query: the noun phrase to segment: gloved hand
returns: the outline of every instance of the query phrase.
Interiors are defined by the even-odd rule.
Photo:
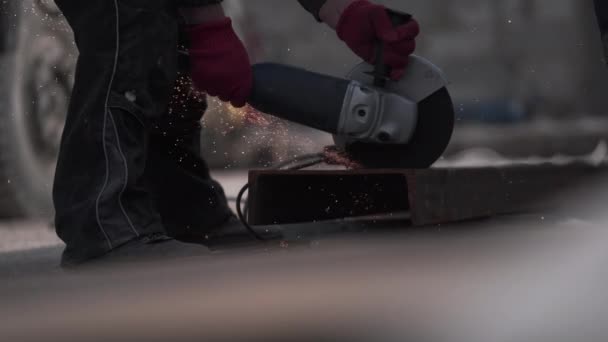
[[[222,101],[229,102],[236,107],[244,107],[252,91],[253,77],[251,65],[248,54],[243,44],[234,31],[231,19],[224,18],[217,21],[190,26],[187,30],[190,42],[191,77],[196,88],[210,95],[219,97]]]
[[[356,54],[367,62],[373,64],[375,63],[375,52],[376,42],[380,40],[385,43],[384,62],[392,68],[391,79],[398,79],[402,77],[408,62],[408,58],[414,51],[416,47],[415,39],[419,33],[419,25],[414,19],[403,25],[394,27],[384,6],[372,3],[366,0],[358,0],[349,5],[342,14],[338,23],[336,30],[340,39],[344,41]]]

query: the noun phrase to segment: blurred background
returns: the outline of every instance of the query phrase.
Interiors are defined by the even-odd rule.
[[[603,94],[608,84],[608,76],[591,1],[557,0],[550,2],[535,0],[505,0],[489,2],[478,0],[412,0],[408,1],[380,1],[387,5],[414,14],[423,26],[417,53],[441,66],[451,83],[459,125],[444,159],[498,160],[506,158],[552,157],[557,155],[582,156],[592,153],[600,157],[607,150],[604,141],[608,133],[608,97]],[[70,30],[51,0],[9,0],[1,2],[0,73],[2,91],[0,97],[0,216],[21,216],[52,217],[50,192],[54,164],[72,82],[76,53]],[[344,75],[359,61],[329,28],[317,22],[294,1],[274,0],[255,1],[227,0],[225,5],[254,61],[272,61],[290,64],[337,76]],[[248,120],[243,112],[212,99],[211,107],[204,119],[205,132],[202,144],[205,155],[214,169],[233,170],[267,166],[291,156],[316,151],[333,141],[328,135],[267,117]]]

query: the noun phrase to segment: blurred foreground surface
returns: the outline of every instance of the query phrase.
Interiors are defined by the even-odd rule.
[[[53,238],[35,227],[23,231],[37,232],[45,248],[7,252],[0,256],[0,341],[93,340],[166,340],[320,341],[604,341],[608,333],[608,295],[605,290],[608,261],[608,215],[604,211],[608,190],[608,179],[599,179],[571,192],[563,206],[552,213],[535,213],[434,227],[410,228],[403,222],[390,222],[384,225],[352,224],[349,233],[310,235],[288,245],[277,242],[221,249],[208,256],[153,264],[127,265],[70,273],[59,270],[56,265],[61,249]],[[233,174],[224,179],[229,193],[240,184],[243,174]],[[317,224],[316,228],[333,230],[337,224]]]

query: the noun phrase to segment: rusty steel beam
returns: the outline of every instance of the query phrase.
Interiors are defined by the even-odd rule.
[[[263,170],[251,171],[249,175],[250,188],[248,221],[254,225],[284,224],[321,221],[354,217],[409,212],[412,225],[420,226],[462,221],[506,214],[544,210],[555,205],[560,193],[595,175],[606,174],[606,167],[596,167],[586,164],[575,164],[564,166],[548,164],[478,168],[443,168],[424,170],[366,170],[344,171],[275,171]]]
[[[409,195],[412,221],[413,225],[422,225],[437,224],[489,217],[497,215],[527,212],[538,212],[552,209],[563,199],[561,195],[594,175],[607,171],[603,169],[584,164],[561,166],[548,164],[546,165],[525,165],[496,168],[442,169],[423,171],[415,171],[408,173]]]

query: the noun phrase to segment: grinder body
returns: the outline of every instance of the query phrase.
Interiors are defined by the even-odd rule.
[[[447,83],[440,69],[421,57],[411,55],[407,70],[401,80],[388,81],[382,86],[377,86],[373,74],[374,66],[364,63],[357,65],[344,79],[320,74],[286,65],[267,63],[254,65],[254,86],[249,102],[252,107],[274,116],[333,134],[336,144],[354,160],[366,167],[387,168],[405,167],[414,168],[430,167],[442,154],[450,139],[454,123],[452,102],[445,88]]]
[[[254,89],[249,104],[263,112],[297,123],[333,134],[338,139],[374,143],[406,144],[410,140],[414,132],[417,119],[417,107],[416,103],[404,97],[369,86],[357,80],[341,79],[279,64],[259,64],[254,67]]]
[[[396,81],[389,79],[390,67],[383,64],[385,47],[379,40],[376,45],[375,65],[364,63],[357,65],[348,75],[346,79],[337,78],[279,64],[258,64],[253,67],[254,81],[253,90],[249,103],[256,109],[278,117],[333,134],[336,144],[354,161],[366,167],[379,168],[428,168],[441,157],[451,138],[454,126],[454,110],[451,98],[446,88],[447,83],[440,69],[419,56],[410,56],[408,66],[403,77]],[[391,10],[386,10],[394,26],[399,26],[411,20],[411,15]]]

